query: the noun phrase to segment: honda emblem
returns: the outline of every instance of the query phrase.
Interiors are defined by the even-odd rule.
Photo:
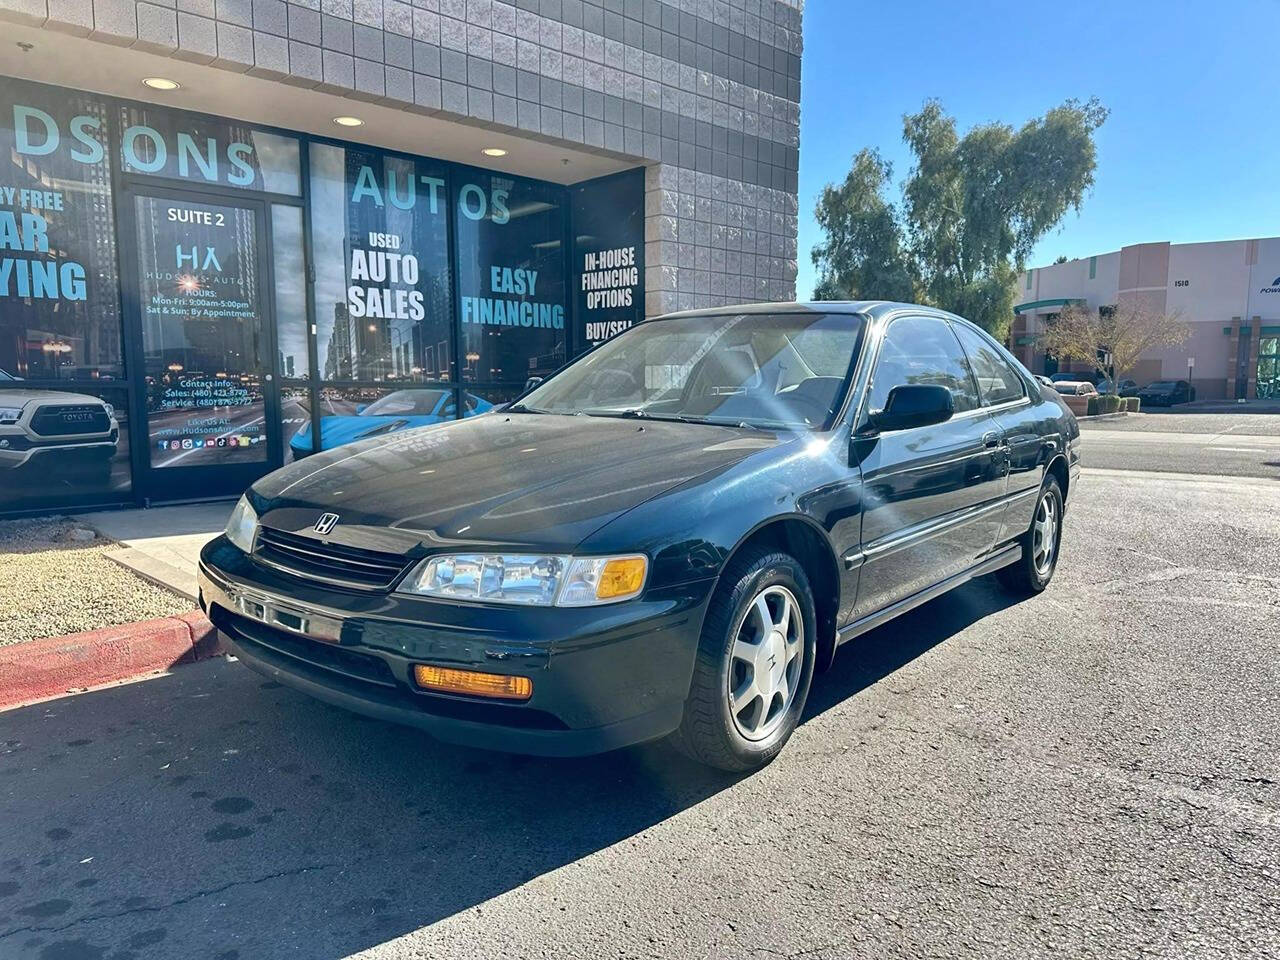
[[[332,531],[337,524],[339,519],[338,515],[334,513],[326,513],[321,515],[314,525],[314,531],[322,536],[327,535]]]

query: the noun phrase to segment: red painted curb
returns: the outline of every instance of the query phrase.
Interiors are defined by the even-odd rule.
[[[215,629],[199,610],[174,616],[0,647],[0,709],[59,695],[75,690],[123,680],[182,663],[208,658],[222,652]]]

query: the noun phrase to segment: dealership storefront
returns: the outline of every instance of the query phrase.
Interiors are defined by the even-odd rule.
[[[181,500],[228,495],[282,463],[364,437],[481,413],[515,396],[526,383],[643,316],[645,181],[642,168],[568,186],[274,128],[27,82],[2,80],[0,118],[0,512]]]

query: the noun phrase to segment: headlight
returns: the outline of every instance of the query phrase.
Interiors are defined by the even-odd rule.
[[[456,554],[431,557],[423,561],[399,589],[417,595],[488,602],[547,606],[583,606],[619,602],[638,596],[644,587],[647,571],[647,559],[641,555],[610,557],[577,557],[557,555],[507,554]]]
[[[21,416],[23,407],[19,406],[0,406],[0,421],[7,422],[16,422]]]
[[[115,410],[113,405],[109,403],[104,401],[103,404],[108,418],[114,417]]]
[[[253,548],[258,526],[258,517],[249,502],[247,496],[242,496],[233,510],[226,528],[225,533],[229,541],[246,553],[251,553]]]

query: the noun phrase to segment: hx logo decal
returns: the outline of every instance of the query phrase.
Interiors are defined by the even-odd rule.
[[[339,516],[334,513],[326,513],[321,515],[314,525],[314,531],[322,535],[328,535],[334,528],[338,522]]]

